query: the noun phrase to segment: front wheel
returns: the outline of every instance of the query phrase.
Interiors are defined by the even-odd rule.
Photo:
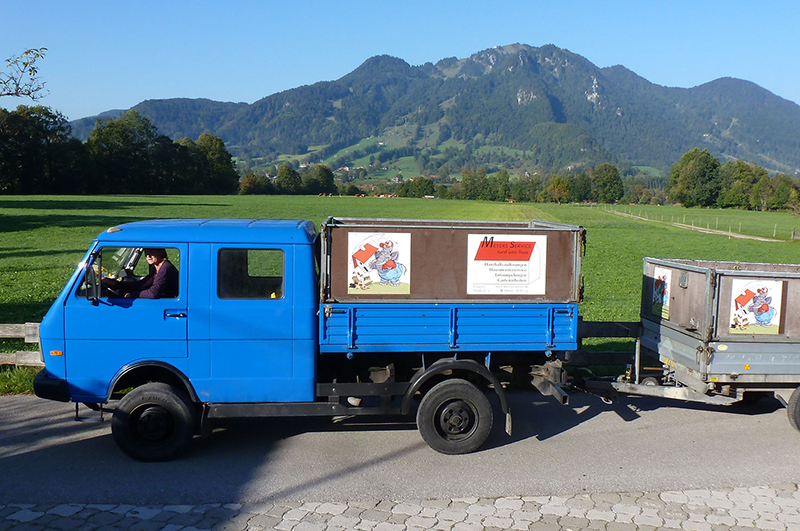
[[[420,403],[417,413],[417,425],[422,437],[429,446],[440,453],[449,454],[465,454],[474,451],[484,443],[490,433],[493,421],[492,409],[487,396],[472,384],[462,379],[449,379],[437,384],[426,393]]]
[[[194,434],[194,417],[187,398],[174,387],[164,383],[149,383],[133,389],[123,397],[115,411],[112,420],[112,432],[115,442],[123,452],[140,461],[164,461],[172,459],[186,450]]]

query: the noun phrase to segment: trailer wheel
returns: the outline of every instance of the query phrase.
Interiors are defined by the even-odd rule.
[[[790,424],[795,429],[800,431],[800,386],[792,394],[787,405],[787,412]]]
[[[659,380],[655,377],[650,376],[642,379],[640,382],[641,385],[652,386],[660,386],[661,384]]]
[[[121,450],[131,457],[141,461],[166,461],[176,457],[185,451],[193,437],[195,421],[188,399],[174,387],[164,383],[148,383],[136,388],[125,395],[121,400],[113,415],[111,428],[114,440]]]
[[[493,421],[492,409],[487,396],[472,384],[462,379],[449,379],[435,385],[423,397],[417,412],[417,425],[422,437],[429,446],[440,453],[449,454],[463,454],[472,452],[482,445],[490,433]]]

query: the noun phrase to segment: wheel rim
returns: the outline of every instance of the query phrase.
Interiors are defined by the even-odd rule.
[[[440,435],[449,440],[458,440],[467,438],[476,430],[476,413],[473,405],[464,400],[452,400],[442,405],[439,409],[436,419],[436,428]]]
[[[157,405],[148,404],[135,409],[131,414],[129,425],[132,433],[138,441],[149,446],[157,446],[169,440],[174,432],[175,424],[172,415],[164,408]]]

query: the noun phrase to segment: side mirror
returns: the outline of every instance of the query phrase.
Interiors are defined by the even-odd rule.
[[[99,276],[94,268],[94,260],[97,256],[92,256],[92,260],[88,261],[85,267],[86,296],[89,301],[90,300],[93,305],[99,305],[100,291],[101,290]]]

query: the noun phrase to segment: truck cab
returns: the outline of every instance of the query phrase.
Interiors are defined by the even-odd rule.
[[[179,385],[194,402],[222,402],[309,401],[314,399],[315,356],[317,337],[315,227],[308,221],[226,220],[139,221],[111,228],[99,235],[43,320],[40,333],[46,368],[35,380],[36,394],[45,398],[101,405],[128,389],[153,380]],[[161,248],[178,271],[177,296],[166,298],[130,298],[107,286],[102,279],[115,279],[122,285],[133,284],[150,274],[143,255],[146,248]]]

